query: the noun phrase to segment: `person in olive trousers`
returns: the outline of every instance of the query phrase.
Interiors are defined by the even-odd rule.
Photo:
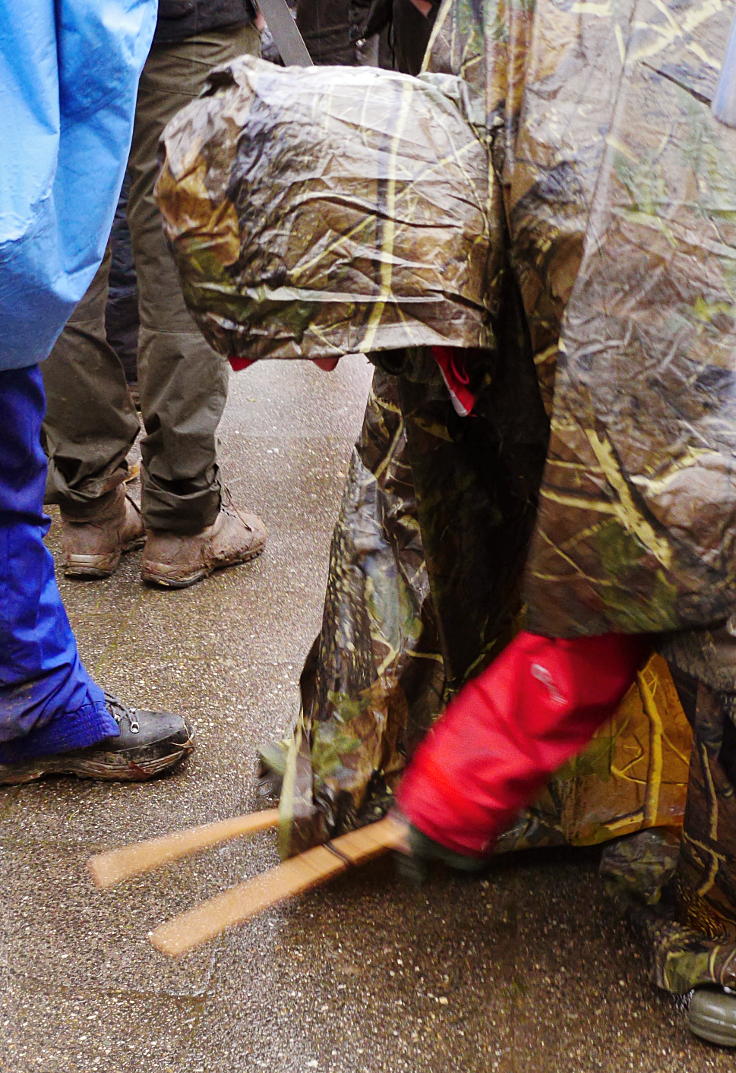
[[[70,577],[107,577],[117,568],[122,552],[145,543],[141,572],[144,580],[165,587],[183,587],[199,581],[218,568],[248,561],[262,551],[267,533],[260,519],[234,508],[218,474],[216,432],[227,398],[228,366],[205,343],[185,307],[176,270],[164,239],[153,193],[159,136],[171,116],[198,95],[210,68],[243,53],[259,54],[260,38],[250,0],[160,0],[155,37],[140,80],[128,172],[130,182],[128,215],[138,286],[140,323],[138,361],[141,408],[145,432],[142,442],[142,514],[125,492],[128,451],[139,431],[139,423],[120,362],[107,341],[104,322],[111,257],[107,256],[65,328],[43,370],[48,403],[43,435],[50,465],[46,501],[60,504],[64,573]]]

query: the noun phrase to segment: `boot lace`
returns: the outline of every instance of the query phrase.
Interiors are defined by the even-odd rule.
[[[116,697],[110,694],[106,691],[103,691],[108,710],[119,726],[123,719],[127,719],[130,727],[131,734],[137,734],[140,729],[140,725],[137,716],[137,709],[127,706]]]

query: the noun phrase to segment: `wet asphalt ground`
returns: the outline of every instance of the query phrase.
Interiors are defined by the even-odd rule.
[[[264,557],[181,592],[160,592],[141,586],[135,551],[108,582],[60,582],[84,659],[100,683],[132,703],[186,712],[197,725],[198,748],[184,770],[150,785],[125,786],[60,779],[0,791],[0,1070],[4,1073],[430,1073],[594,1073],[702,1073],[735,1069],[736,1055],[693,1040],[673,1002],[650,986],[642,958],[601,890],[595,853],[540,854],[505,860],[482,882],[442,876],[419,891],[402,885],[386,859],[274,910],[176,962],[157,954],[146,933],[168,917],[278,862],[273,833],[229,844],[102,894],[92,888],[84,863],[94,852],[262,807],[253,775],[256,746],[283,734],[296,713],[300,664],[320,624],[329,542],[352,442],[358,430],[370,373],[361,360],[344,361],[333,375],[299,363],[266,363],[232,378],[231,398],[222,428],[222,468],[235,500],[262,515],[272,534]],[[58,548],[58,530],[53,525],[49,544]]]

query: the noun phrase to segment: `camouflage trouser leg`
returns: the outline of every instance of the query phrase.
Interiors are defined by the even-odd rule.
[[[307,659],[301,678],[302,708],[288,748],[281,796],[282,854],[288,856],[358,823],[364,808],[384,811],[407,752],[425,733],[441,708],[445,673],[419,527],[411,468],[407,455],[405,420],[399,404],[397,378],[376,369],[362,430],[355,448],[332,543],[323,627]],[[265,767],[274,766],[264,754]]]
[[[688,797],[676,885],[678,914],[683,921],[714,939],[727,936],[736,943],[736,745],[736,728],[733,723],[736,712],[736,681],[731,682],[728,693],[696,678],[680,682],[686,677],[676,670],[675,678],[689,716],[692,712],[695,736],[691,761]],[[735,651],[734,638],[728,637],[729,655]]]
[[[525,476],[545,459],[525,427],[523,436],[493,436],[496,425],[485,415],[466,422],[455,415],[440,372],[428,352],[405,354],[399,377],[377,368],[333,537],[323,627],[301,675],[302,707],[287,753],[281,794],[282,852],[287,855],[381,813],[388,805],[407,759],[446,703],[448,696],[487,664],[495,650],[512,634],[519,605],[518,582],[533,515],[532,479]],[[485,390],[496,389],[495,378]]]
[[[655,847],[653,831],[634,836],[604,853],[603,872],[629,888],[632,920],[651,950],[653,976],[659,987],[680,993],[705,983],[736,987],[736,639],[725,628],[679,634],[667,640],[663,646],[684,708],[694,730],[686,808],[679,854],[673,853],[671,841],[661,839]]]

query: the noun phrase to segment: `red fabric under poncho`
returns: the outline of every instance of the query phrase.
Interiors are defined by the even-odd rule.
[[[421,744],[398,789],[397,800],[406,818],[426,835],[453,851],[482,858],[522,808],[531,801],[553,772],[586,745],[598,728],[613,714],[650,647],[646,637],[614,634],[572,639],[551,639],[523,631],[485,671],[465,686]]]

